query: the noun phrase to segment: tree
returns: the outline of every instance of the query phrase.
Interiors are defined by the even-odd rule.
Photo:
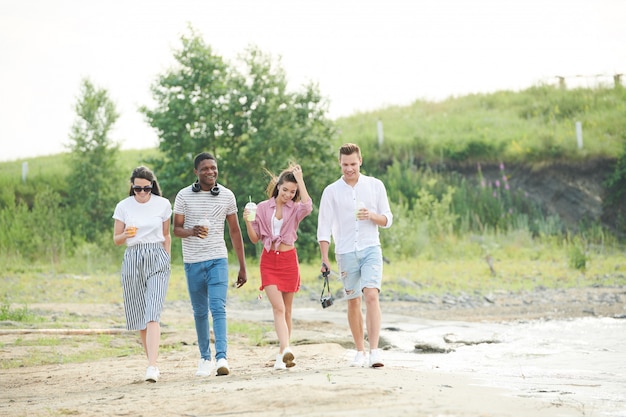
[[[94,241],[99,233],[112,230],[111,213],[120,196],[115,194],[121,179],[116,164],[119,147],[110,140],[108,135],[119,116],[106,90],[97,88],[87,79],[83,79],[81,86],[81,92],[75,107],[77,117],[71,129],[69,146],[70,152],[70,172],[68,180],[70,191],[68,198],[69,211],[71,215],[71,225],[74,236],[83,235],[86,241]]]
[[[207,151],[218,154],[219,139],[228,128],[231,101],[230,86],[231,69],[220,56],[214,54],[211,48],[191,28],[191,36],[181,36],[182,49],[174,52],[174,57],[178,64],[178,69],[172,70],[159,77],[150,89],[157,104],[153,110],[144,106],[139,109],[145,115],[149,124],[156,130],[159,137],[159,148],[165,157],[152,160],[155,172],[159,173],[159,181],[165,195],[170,197],[194,178],[191,169],[193,158],[198,152]]]
[[[192,169],[193,158],[198,152],[211,151],[218,160],[220,171],[219,182],[232,189],[237,197],[239,206],[243,207],[250,196],[256,201],[262,201],[268,180],[267,171],[276,174],[293,160],[303,166],[308,186],[313,196],[320,195],[324,185],[337,175],[337,157],[333,148],[334,124],[326,118],[327,105],[315,84],[306,85],[301,92],[288,92],[286,75],[279,62],[252,46],[239,56],[237,65],[231,65],[213,53],[212,49],[192,30],[191,35],[182,37],[182,49],[174,53],[179,67],[161,75],[151,88],[157,105],[155,109],[141,108],[150,125],[157,130],[162,158],[153,162],[158,169],[165,194],[172,197],[180,188],[194,181]],[[301,226],[299,253],[304,259],[317,253],[315,212]]]

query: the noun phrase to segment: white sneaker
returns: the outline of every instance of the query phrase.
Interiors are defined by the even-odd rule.
[[[281,361],[285,364],[286,368],[290,368],[296,365],[294,361],[295,357],[293,353],[289,347],[287,347],[283,352],[282,356]]]
[[[276,360],[274,365],[274,369],[277,370],[286,370],[287,368],[286,364],[283,361],[283,355],[281,355],[280,353],[276,355]]]
[[[365,352],[361,351],[358,351],[355,356],[351,364],[352,367],[364,367],[366,362],[366,357]]]
[[[227,360],[224,358],[222,358],[218,360],[216,365],[217,369],[217,374],[218,376],[223,375],[229,375],[230,372]]]
[[[384,367],[381,356],[380,351],[380,349],[374,349],[370,351],[369,360],[369,366],[373,368],[377,368]]]
[[[145,377],[144,380],[150,382],[157,382],[159,378],[160,374],[160,373],[157,367],[153,366],[149,366],[146,371]]]
[[[200,359],[198,364],[198,368],[196,373],[195,375],[199,377],[206,377],[210,376],[214,368],[214,364],[212,360],[202,359]]]

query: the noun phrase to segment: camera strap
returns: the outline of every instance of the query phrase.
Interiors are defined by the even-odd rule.
[[[324,297],[324,293],[326,290],[328,295],[331,295],[331,291],[330,289],[328,277],[330,274],[330,270],[326,270],[326,271],[322,273],[324,280],[323,288],[320,297],[320,301],[322,301]]]

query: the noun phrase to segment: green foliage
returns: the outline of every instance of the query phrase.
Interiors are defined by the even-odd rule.
[[[244,206],[249,196],[257,202],[267,198],[265,191],[269,179],[266,173],[277,174],[291,162],[301,163],[306,176],[307,185],[312,195],[320,195],[324,185],[329,182],[331,169],[334,165],[332,145],[333,125],[326,117],[326,104],[315,85],[307,85],[301,92],[288,92],[285,71],[270,57],[253,46],[240,55],[238,64],[228,64],[192,29],[190,34],[181,38],[182,48],[174,53],[178,67],[161,75],[151,88],[157,106],[152,109],[145,107],[141,109],[150,124],[158,132],[161,157],[152,161],[167,196],[172,200],[178,190],[194,181],[193,159],[197,153],[208,151],[216,156],[220,171],[219,182],[233,190],[240,207]],[[304,221],[299,236],[299,254],[304,260],[316,252],[315,223]],[[248,252],[255,252],[256,246],[247,243]]]
[[[166,196],[173,197],[179,189],[193,181],[193,158],[198,152],[208,151],[218,156],[218,145],[226,146],[222,139],[229,131],[229,124],[237,122],[229,119],[233,98],[229,87],[232,75],[229,67],[220,56],[214,54],[210,46],[191,29],[190,35],[181,37],[182,48],[173,53],[179,67],[169,71],[158,78],[150,87],[156,106],[153,110],[143,105],[141,112],[145,114],[148,122],[156,131],[160,139],[159,146],[162,156],[153,160],[153,167]]]
[[[559,235],[564,228],[559,219],[549,215],[522,191],[511,189],[504,164],[500,164],[499,177],[495,180],[488,181],[483,177],[480,165],[478,165],[476,179],[473,181],[454,172],[436,172],[427,167],[418,168],[409,161],[400,161],[396,160],[381,178],[387,187],[389,198],[393,202],[394,224],[391,229],[382,231],[381,235],[385,246],[390,245],[393,249],[393,253],[403,257],[418,256],[431,242],[438,242],[448,235],[483,234],[489,232],[503,233],[518,230],[524,230],[536,236]]]
[[[80,96],[75,106],[77,117],[71,129],[70,138],[70,172],[67,180],[71,187],[71,191],[67,197],[68,213],[71,217],[70,227],[74,235],[82,236],[89,241],[94,240],[98,234],[110,229],[111,209],[119,199],[115,191],[120,181],[120,173],[116,160],[119,151],[118,146],[113,144],[108,135],[118,117],[114,104],[105,89],[96,89],[90,81],[85,79],[82,83]]]
[[[0,307],[0,321],[32,322],[37,320],[37,316],[30,311],[27,306],[18,307],[14,308],[9,304],[5,302]]]

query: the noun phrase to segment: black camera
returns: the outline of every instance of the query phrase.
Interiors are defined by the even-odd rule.
[[[324,281],[322,292],[320,296],[320,301],[323,308],[332,307],[334,298],[333,297],[330,288],[328,278],[330,271],[328,268],[322,274]],[[326,296],[324,294],[326,290]]]
[[[333,305],[333,301],[334,299],[332,295],[329,295],[320,299],[322,307],[325,308],[329,307]]]

